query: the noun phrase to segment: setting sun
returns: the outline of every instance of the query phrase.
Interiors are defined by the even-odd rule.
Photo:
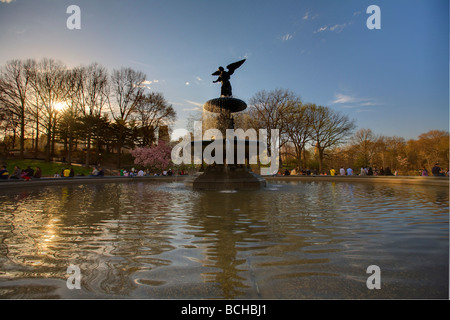
[[[66,107],[66,103],[62,102],[58,102],[53,105],[55,110],[57,111],[61,111],[62,110]]]

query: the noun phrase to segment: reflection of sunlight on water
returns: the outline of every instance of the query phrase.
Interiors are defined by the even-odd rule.
[[[272,191],[277,191],[283,188],[283,184],[278,184],[271,182],[273,183],[268,183],[265,189],[265,190]]]
[[[448,270],[448,188],[337,183],[269,183],[266,189],[256,192],[239,192],[232,190],[221,192],[198,192],[185,187],[183,183],[140,182],[125,184],[103,184],[53,187],[17,192],[6,190],[0,197],[0,229],[3,239],[0,245],[0,280],[0,297],[13,297],[20,289],[6,286],[13,280],[27,281],[37,280],[29,295],[39,294],[39,281],[50,279],[66,279],[65,270],[69,264],[79,265],[83,273],[82,295],[87,297],[176,298],[316,298],[443,297],[448,291]],[[375,263],[390,275],[380,293],[369,292],[364,285],[366,278],[365,267]],[[61,290],[57,293],[69,298],[71,293]],[[412,291],[410,283],[416,285]]]

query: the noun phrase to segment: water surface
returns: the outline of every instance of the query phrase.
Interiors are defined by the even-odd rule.
[[[150,180],[125,183],[107,183],[30,188],[26,191],[3,190],[0,199],[0,298],[63,298],[230,299],[369,299],[388,298],[403,299],[418,298],[423,299],[448,298],[449,286],[449,199],[448,188],[428,186],[333,182],[272,182],[262,191],[237,192],[193,191],[177,181],[172,183]],[[81,289],[68,289],[66,282],[68,265],[79,266],[81,273]],[[381,271],[381,289],[368,290],[366,282],[370,274],[366,272],[369,265],[378,265]]]

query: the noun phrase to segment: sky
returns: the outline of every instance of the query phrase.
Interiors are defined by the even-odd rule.
[[[303,102],[326,106],[342,112],[355,121],[358,129],[370,129],[376,134],[416,139],[420,134],[433,130],[449,130],[449,0],[279,0],[275,1],[261,0],[130,0],[126,1],[112,0],[0,0],[0,66],[12,59],[49,58],[60,60],[70,68],[97,62],[110,70],[128,67],[145,73],[148,90],[161,93],[177,112],[177,121],[172,129],[187,128],[187,118],[200,110],[207,100],[220,96],[220,83],[211,83],[216,78],[211,75],[217,68],[245,58],[246,62],[232,76],[233,95],[247,102],[260,90],[287,89],[298,95]],[[69,29],[67,22],[73,22],[73,11],[66,12],[71,4],[80,8],[79,23],[80,29]],[[375,20],[374,11],[366,11],[371,4],[379,7],[379,19]],[[372,24],[379,21],[379,29],[368,29],[367,20]]]

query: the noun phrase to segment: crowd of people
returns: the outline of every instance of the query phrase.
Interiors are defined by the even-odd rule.
[[[54,177],[74,177],[74,172],[73,168],[65,168],[63,167],[60,172],[56,172],[54,175]]]
[[[37,179],[41,178],[42,174],[40,167],[35,167],[37,168],[33,169],[29,166],[25,169],[23,170],[18,166],[14,166],[13,172],[10,174],[5,165],[3,165],[1,170],[0,171],[0,179],[6,180],[9,179],[23,179],[26,181],[28,181],[32,179]]]
[[[303,176],[319,175],[340,176],[353,176],[357,175],[362,176],[398,176],[398,172],[396,169],[393,173],[389,167],[383,168],[361,167],[359,173],[354,171],[351,167],[345,168],[340,166],[339,170],[332,168],[326,172],[318,173],[318,170],[314,169],[302,169],[296,168],[291,170],[285,169],[284,171],[280,170],[277,175],[280,176],[298,175]],[[450,176],[450,173],[448,168],[444,170],[440,168],[437,162],[433,168],[432,167],[431,174],[433,176]],[[420,173],[421,176],[429,176],[428,170],[424,166]]]
[[[292,175],[309,176],[319,175],[342,176],[352,176],[356,175],[363,176],[397,176],[398,174],[397,169],[393,174],[389,167],[379,169],[370,167],[361,168],[358,175],[351,167],[346,168],[342,167],[338,170],[332,168],[328,171],[319,174],[317,169],[302,169],[296,168],[291,170],[287,169],[278,171],[277,176],[288,176]],[[22,170],[19,166],[15,166],[12,172],[10,173],[5,165],[3,165],[0,171],[0,180],[16,179],[22,179],[26,181],[33,179],[38,179],[42,177],[42,172],[40,167],[31,168],[30,166]],[[181,170],[176,173],[171,169],[161,171],[163,172],[152,173],[148,170],[138,169],[133,168],[130,170],[121,169],[119,175],[126,177],[170,176],[179,175],[187,175],[189,172]],[[431,175],[425,167],[418,171],[421,176],[450,177],[450,172],[447,167],[444,171],[437,162],[431,170]],[[73,168],[69,168],[63,167],[60,172],[55,172],[54,177],[74,177],[75,175]],[[89,177],[103,177],[105,174],[103,167],[94,167]]]
[[[94,167],[94,168],[91,174],[89,175],[92,177],[103,177],[105,175],[104,171],[102,167]]]
[[[431,170],[431,174],[434,176],[450,176],[450,173],[448,168],[447,167],[444,171],[437,162]],[[423,167],[420,173],[421,176],[428,176],[430,175],[428,171],[425,167]]]
[[[284,174],[278,173],[278,175],[304,175],[308,176],[313,175],[319,175],[342,176],[349,176],[358,175],[351,167],[346,168],[342,167],[337,171],[335,168],[331,168],[328,172],[323,172],[319,174],[317,169],[309,170],[311,169],[305,169],[299,170],[298,168],[291,170],[285,169]],[[393,174],[389,168],[384,168],[378,169],[370,167],[365,168],[361,168],[359,175],[361,176],[369,176],[384,175],[388,176],[397,175],[397,171]]]
[[[22,179],[28,181],[34,179],[40,179],[42,176],[42,169],[38,166],[33,169],[28,165],[26,169],[22,169],[16,165],[12,171],[13,172],[9,172],[6,165],[3,165],[0,171],[0,179],[5,180],[17,180]],[[62,168],[60,172],[56,172],[52,177],[71,177],[75,176],[73,168]]]
[[[120,171],[120,176],[131,177],[139,177],[160,176],[165,176],[184,175],[188,175],[188,171],[180,170],[176,172],[171,169],[161,171],[161,172],[152,173],[148,169],[144,171],[145,170],[141,169],[138,170],[134,168],[133,167],[130,171],[122,169]]]
[[[28,181],[32,179],[38,179],[42,177],[42,172],[40,167],[35,167],[34,169],[29,166],[23,170],[18,166],[14,166],[12,172],[8,171],[7,166],[3,165],[0,171],[0,180],[7,180],[11,179],[14,180],[22,179]],[[162,176],[187,175],[188,173],[187,171],[181,170],[175,172],[171,169],[166,170],[156,173],[152,173],[148,170],[138,169],[133,168],[130,170],[121,169],[119,175],[127,177]],[[53,178],[62,178],[74,177],[75,175],[74,169],[71,167],[64,167],[57,172],[53,173]],[[89,177],[101,177],[105,176],[105,172],[103,168],[99,166],[95,166],[92,171],[89,175]],[[82,174],[77,174],[77,176],[84,176],[84,174],[80,173]]]

